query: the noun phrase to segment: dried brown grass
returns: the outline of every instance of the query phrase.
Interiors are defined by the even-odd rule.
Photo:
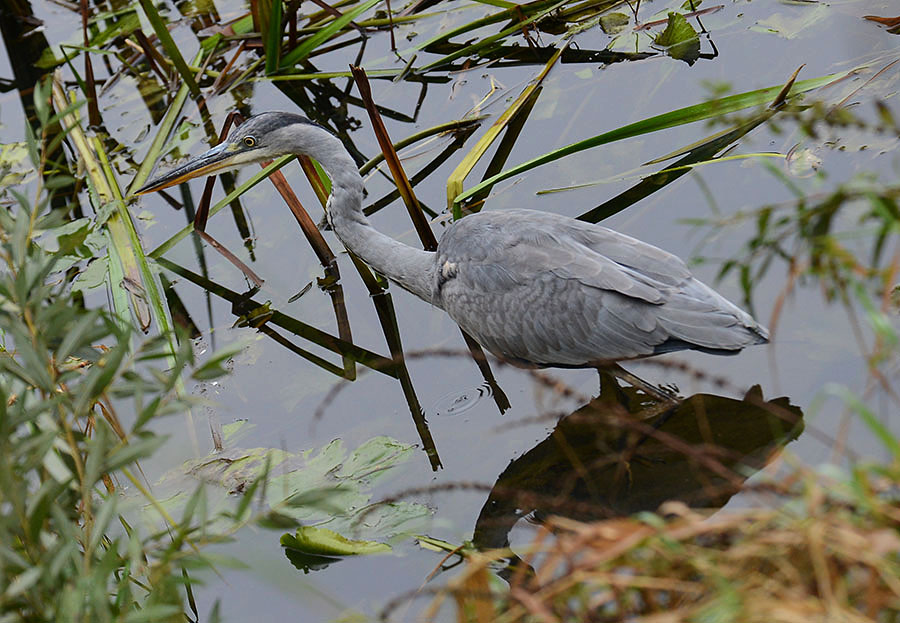
[[[511,552],[499,551],[467,557],[465,569],[441,590],[419,620],[431,620],[444,605],[454,604],[457,621],[483,623],[590,621],[676,622],[681,621],[737,621],[750,623],[873,622],[900,621],[900,503],[896,498],[896,479],[883,471],[856,472],[844,483],[835,483],[807,473],[799,480],[790,499],[780,501],[777,508],[741,510],[708,515],[675,503],[664,504],[659,514],[586,523],[555,517],[548,520],[524,556],[526,562],[511,570],[508,591],[495,580],[490,591],[487,576]]]

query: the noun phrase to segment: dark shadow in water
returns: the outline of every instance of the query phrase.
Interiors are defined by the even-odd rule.
[[[719,509],[741,489],[746,479],[771,461],[785,444],[797,438],[803,429],[803,413],[785,397],[764,401],[759,386],[753,386],[741,400],[709,394],[695,394],[669,410],[632,388],[621,388],[611,379],[604,378],[600,396],[561,420],[546,439],[514,461],[501,473],[480,513],[474,530],[473,543],[478,549],[508,548],[510,530],[525,515],[538,522],[551,514],[587,521],[626,516],[642,511],[655,511],[666,501],[680,501],[694,508]],[[523,563],[514,554],[501,574],[505,577],[513,567]]]

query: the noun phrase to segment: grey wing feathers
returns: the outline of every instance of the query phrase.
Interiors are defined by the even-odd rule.
[[[631,358],[687,348],[726,352],[766,340],[766,332],[747,314],[694,278],[682,260],[660,249],[608,229],[545,213],[517,210],[499,213],[480,214],[461,220],[443,238],[436,258],[438,275],[442,266],[453,265],[452,278],[437,281],[435,299],[456,321],[491,351],[510,360],[533,364],[578,366],[600,361]]]

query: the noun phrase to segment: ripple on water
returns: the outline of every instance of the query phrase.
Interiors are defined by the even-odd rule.
[[[436,416],[457,416],[471,409],[483,399],[491,397],[492,391],[490,387],[486,384],[482,384],[478,386],[450,393],[438,398],[429,410]]]

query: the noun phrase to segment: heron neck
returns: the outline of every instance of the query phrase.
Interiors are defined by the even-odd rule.
[[[312,150],[308,144],[306,152],[321,164],[331,178],[332,189],[326,205],[334,231],[349,251],[359,257],[378,272],[427,302],[433,302],[433,290],[434,254],[399,242],[376,230],[362,211],[363,181],[354,162],[337,137],[324,134],[320,149]]]

